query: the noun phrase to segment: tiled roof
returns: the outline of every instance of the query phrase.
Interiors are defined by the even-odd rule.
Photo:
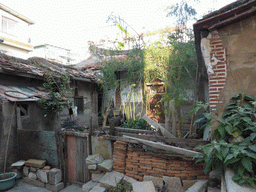
[[[71,79],[78,79],[82,81],[95,82],[97,82],[97,77],[94,75],[90,73],[83,72],[75,68],[68,66],[67,66],[46,60],[42,58],[33,57],[26,60],[8,56],[3,54],[0,54],[0,72],[3,73],[11,73],[20,76],[28,76],[32,78],[42,78],[44,75],[49,74],[53,76],[58,76],[68,74],[70,75]]]

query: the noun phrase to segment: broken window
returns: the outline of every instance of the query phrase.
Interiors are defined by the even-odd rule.
[[[18,106],[20,109],[20,115],[21,117],[28,116],[28,104],[19,104]]]

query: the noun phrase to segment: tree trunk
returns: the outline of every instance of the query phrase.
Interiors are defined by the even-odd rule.
[[[176,115],[177,119],[176,117],[177,123],[177,130],[178,138],[182,138],[182,134],[181,127],[182,129],[181,124],[181,109],[180,108],[182,107],[179,106],[177,107],[176,108]]]
[[[112,103],[111,101],[106,111],[103,115],[103,123],[102,127],[104,128],[106,126],[107,120],[108,117],[111,110],[112,104]]]

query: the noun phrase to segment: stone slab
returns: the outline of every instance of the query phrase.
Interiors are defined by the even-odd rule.
[[[32,172],[36,173],[38,169],[39,168],[34,167],[30,167],[30,172]]]
[[[24,177],[23,180],[25,183],[39,187],[41,187],[45,188],[46,184],[38,180],[31,179],[27,177]]]
[[[82,191],[84,192],[88,192],[93,188],[98,185],[98,183],[91,181],[88,182],[82,186]]]
[[[91,176],[92,181],[94,182],[98,182],[104,177],[105,173],[92,173]]]
[[[32,179],[36,180],[37,178],[37,177],[36,173],[30,172],[28,175],[29,178]]]
[[[97,186],[93,187],[90,191],[91,192],[105,192],[106,190],[104,187]]]
[[[68,186],[62,190],[60,191],[63,192],[82,192],[82,187],[78,186],[80,185],[73,184]]]
[[[163,185],[163,178],[159,177],[150,176],[148,175],[144,175],[143,180],[146,181],[152,181],[154,185],[157,189],[162,189]]]
[[[17,174],[16,179],[19,179],[23,177],[23,175],[22,170],[14,168],[11,169],[13,173],[14,172]]]
[[[43,168],[45,166],[46,162],[46,160],[40,160],[34,159],[30,159],[26,161],[25,160],[25,165],[28,166],[40,168]]]
[[[111,159],[106,159],[108,160],[104,160],[102,163],[98,164],[98,169],[104,171],[108,172],[112,171],[113,167],[113,160]]]
[[[46,189],[54,192],[58,192],[63,189],[64,189],[64,184],[65,183],[61,182],[55,185],[50,184],[46,184]]]
[[[88,169],[91,170],[97,170],[97,165],[96,164],[94,165],[88,165]]]
[[[207,186],[208,180],[198,180],[195,184],[188,189],[187,192],[205,192],[207,188]]]
[[[182,186],[181,179],[178,177],[173,177],[163,176],[163,180],[165,183],[165,185],[166,189],[170,190],[174,192],[178,192],[181,191]]]
[[[217,187],[208,187],[207,192],[221,192],[221,190],[216,188]]]
[[[155,188],[153,182],[151,181],[145,181],[141,182],[136,182],[132,184],[133,192],[155,192]]]
[[[11,167],[21,167],[25,165],[25,160],[21,160],[17,162],[16,162],[11,165]]]
[[[104,158],[99,154],[95,154],[93,155],[89,155],[86,159],[86,164],[89,165],[99,164],[103,162],[104,160]]]
[[[137,180],[133,179],[133,178],[128,176],[124,176],[123,181],[123,186],[125,190],[130,190],[130,188],[131,188],[133,183],[137,182]]]
[[[49,170],[44,170],[38,169],[37,173],[36,174],[39,180],[43,182],[44,183],[48,183],[49,181]]]
[[[101,137],[96,137],[92,136],[91,138],[92,148],[92,154],[98,154],[98,153],[102,155],[104,159],[112,159],[112,145],[111,140],[105,139]]]
[[[117,186],[118,183],[123,179],[124,175],[124,174],[114,171],[112,172],[107,172],[101,180],[100,178],[100,185],[101,187],[105,187],[107,189],[112,189]]]
[[[62,171],[60,169],[54,168],[50,170],[49,173],[49,184],[55,185],[60,182],[61,182],[62,178]]]
[[[28,175],[30,171],[30,167],[24,166],[23,169],[23,175],[26,177],[28,177]]]

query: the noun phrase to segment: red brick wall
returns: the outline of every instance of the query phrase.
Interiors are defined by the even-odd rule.
[[[160,177],[162,176],[179,177],[183,180],[189,180],[206,179],[209,177],[203,173],[204,165],[199,163],[195,164],[193,160],[186,160],[175,157],[166,157],[165,152],[161,151],[147,152],[141,148],[132,148],[128,147],[127,143],[118,141],[114,142],[114,147],[113,158],[114,162],[113,166],[115,171],[121,172],[140,181],[143,180],[143,175],[148,175]]]
[[[220,91],[223,89],[226,82],[227,70],[226,54],[226,50],[224,48],[221,37],[217,34],[212,34],[210,41],[210,45],[211,49],[210,57],[212,58],[214,57],[218,59],[218,60],[217,64],[213,66],[213,73],[209,73],[209,93],[210,107],[212,108],[216,108],[217,104],[223,102],[219,100]],[[212,59],[211,62],[215,62]]]

